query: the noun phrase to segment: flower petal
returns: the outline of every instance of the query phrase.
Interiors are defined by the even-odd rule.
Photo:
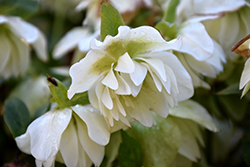
[[[241,73],[240,84],[239,89],[242,89],[250,80],[250,59],[246,59],[248,60],[245,62],[244,68],[242,74]]]
[[[62,110],[52,110],[48,112],[31,123],[28,128],[27,131],[30,135],[31,143],[31,154],[37,159],[43,161],[45,161],[54,156],[55,156],[59,149],[59,146],[62,134],[68,125],[71,118],[72,110],[67,108],[66,108]]]
[[[27,154],[31,154],[31,150],[30,145],[31,144],[30,141],[30,135],[28,131],[26,131],[26,133],[22,135],[15,138],[16,143],[19,149],[23,152]]]
[[[126,52],[126,53],[119,57],[117,64],[117,67],[116,65],[115,70],[120,72],[127,73],[133,73],[135,69],[135,66],[131,58],[130,59],[130,55]]]
[[[119,85],[118,89],[114,92],[117,94],[120,95],[127,95],[131,94],[131,92],[130,85],[127,83],[126,82],[120,75],[120,74],[117,73],[116,76],[117,76],[117,80]]]
[[[77,124],[78,132],[78,136],[81,144],[84,149],[89,157],[96,166],[100,166],[101,162],[102,162],[104,155],[104,147],[98,144],[93,141],[88,137],[88,133],[87,126],[85,124],[80,118],[76,117],[75,117]]]
[[[73,107],[72,108],[81,119],[86,123],[88,131],[88,134],[91,139],[97,143],[101,145],[106,145],[109,141],[110,135],[108,127],[106,121],[99,111],[89,105],[81,106],[78,105]]]
[[[10,44],[5,34],[0,33],[0,39],[1,37],[0,44],[0,51],[1,49],[0,56],[0,74],[6,65],[10,57],[10,55],[11,49]]]
[[[33,46],[39,59],[43,61],[47,61],[48,60],[47,49],[47,45],[45,35],[40,32],[39,31],[37,39],[32,43]]]
[[[65,35],[56,45],[53,51],[53,58],[57,59],[61,58],[64,54],[73,49],[76,48],[78,43],[83,39],[87,38],[92,35],[91,34],[88,28],[80,27],[76,27],[74,28],[65,34]]]
[[[181,29],[179,34],[182,36],[183,45],[182,46],[180,50],[182,52],[183,52],[187,53],[191,55],[196,59],[200,61],[208,58],[211,57],[212,54],[214,50],[214,46],[213,41],[209,35],[208,34],[203,24],[198,22],[194,22],[192,23],[188,23],[186,24],[184,23],[185,26]]]
[[[101,64],[104,66],[99,65],[100,61],[106,58],[102,51],[95,50],[91,50],[86,56],[86,57],[79,62],[71,66],[69,73],[72,79],[72,83],[68,91],[68,98],[71,99],[74,95],[76,93],[84,92],[90,88],[101,76],[106,70],[106,68],[104,68],[105,64]],[[100,68],[102,69],[97,69]]]
[[[113,101],[110,95],[110,92],[108,87],[105,87],[101,97],[101,100],[102,102],[105,106],[106,107],[110,110],[113,108]]]
[[[60,151],[66,166],[75,167],[77,164],[79,158],[78,155],[78,138],[77,133],[74,124],[73,120],[72,122],[71,120],[68,126],[63,133],[61,138],[60,145]],[[82,158],[81,156],[80,158]]]
[[[102,81],[103,84],[110,88],[114,90],[118,89],[118,82],[115,75],[113,71],[113,63],[112,66],[110,70],[103,80]]]
[[[147,72],[147,68],[139,63],[133,60],[135,67],[135,69],[133,73],[130,73],[130,77],[133,82],[137,87],[138,85],[139,87],[140,83],[141,85],[146,76]]]
[[[196,122],[210,130],[214,132],[218,132],[218,130],[216,126],[213,121],[212,117],[210,116],[205,108],[198,103],[192,100],[185,100],[187,101],[179,102],[178,107],[174,108],[171,108],[169,112],[170,112],[170,115],[183,118],[192,120]]]

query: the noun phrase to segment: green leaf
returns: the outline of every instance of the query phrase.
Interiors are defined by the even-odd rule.
[[[144,126],[137,122],[134,122],[131,129],[127,130],[128,134],[135,138],[140,144],[142,149],[143,159],[143,166],[146,167],[162,167],[169,166],[174,160],[177,154],[181,141],[181,134],[179,129],[177,125],[175,124],[170,116],[165,119],[156,115],[155,114],[155,118],[157,122],[157,125],[150,128]]]
[[[242,145],[242,147],[243,157],[247,165],[250,166],[250,140],[243,140]]]
[[[23,17],[24,18],[29,16],[33,14],[38,11],[39,7],[39,1],[35,0],[0,0],[0,10],[1,14],[7,15],[11,15]]]
[[[133,138],[129,136],[126,132],[122,131],[121,130],[122,142],[120,145],[118,157],[119,165],[122,167],[135,167],[142,166],[142,154],[140,146],[138,142]]]
[[[169,39],[174,39],[176,37],[177,33],[177,25],[173,23],[169,23],[164,21],[160,21],[162,22],[157,23],[155,27],[159,32]]]
[[[20,99],[16,98],[9,98],[11,99],[7,99],[4,104],[5,109],[4,116],[4,120],[9,128],[14,138],[15,137],[16,137],[24,133],[25,133],[26,130],[31,120],[30,118],[30,114],[26,106]]]
[[[118,34],[118,27],[124,25],[124,22],[119,12],[108,2],[102,2],[101,5],[100,13],[101,19],[101,41],[103,41],[107,35],[109,35],[114,36]]]
[[[167,10],[165,11],[163,20],[170,23],[174,23],[175,21],[176,7],[178,6],[179,2],[179,0],[171,0],[171,1],[168,6]]]
[[[231,85],[224,89],[216,93],[219,95],[225,95],[236,94],[240,94],[241,92],[239,89],[239,84],[238,83],[236,84]]]

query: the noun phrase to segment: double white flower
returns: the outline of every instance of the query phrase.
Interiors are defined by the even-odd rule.
[[[73,65],[70,69],[70,75],[72,78],[72,84],[68,91],[69,100],[77,93],[88,91],[90,103],[102,113],[112,127],[114,124],[114,120],[120,120],[130,127],[128,118],[132,117],[145,126],[150,127],[155,123],[152,114],[151,109],[159,115],[165,118],[168,114],[168,105],[177,106],[177,102],[190,98],[193,94],[193,87],[191,79],[189,75],[176,56],[166,50],[179,49],[181,46],[181,39],[177,39],[167,42],[162,38],[158,31],[151,27],[147,26],[143,26],[138,28],[132,29],[126,26],[120,26],[118,34],[114,37],[108,35],[102,43],[94,39],[91,44],[91,50],[87,53],[86,57],[79,62]]]
[[[4,78],[8,78],[13,75],[18,76],[22,74],[27,70],[29,63],[30,59],[30,55],[29,51],[30,51],[29,45],[32,45],[36,52],[38,56],[41,60],[45,61],[47,60],[46,47],[46,43],[45,38],[41,32],[37,28],[18,17],[4,16],[0,15],[0,72],[0,76],[3,76]]]
[[[104,156],[104,146],[109,142],[110,134],[110,130],[106,121],[99,111],[89,105],[81,106],[77,105],[73,107],[62,109],[53,109],[37,119],[30,124],[25,134],[15,138],[18,147],[24,152],[28,154],[32,154],[36,159],[36,163],[37,167],[42,167],[40,166],[49,167],[54,166],[55,160],[66,164],[66,166],[73,167],[90,167],[93,162],[96,166],[100,165]]]
[[[177,52],[176,54],[186,69],[189,73],[192,79],[193,83],[195,87],[201,87],[210,88],[209,84],[203,81],[203,76],[207,77],[214,78],[221,72],[223,71],[223,65],[226,61],[226,57],[222,48],[218,43],[209,36],[204,26],[199,20],[203,20],[199,18],[194,18],[185,22],[181,25],[179,30],[178,35],[182,37],[183,44],[178,54]]]

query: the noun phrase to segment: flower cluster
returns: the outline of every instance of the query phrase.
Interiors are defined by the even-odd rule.
[[[233,92],[231,87],[219,92],[215,92],[225,85],[230,85],[233,79],[228,80],[229,73],[219,75],[232,63],[243,60],[230,51],[232,46],[245,36],[232,50],[246,58],[250,57],[250,35],[250,22],[246,20],[250,12],[249,3],[244,0],[209,0],[179,0],[158,1],[146,0],[130,0],[122,2],[115,0],[106,1],[92,0],[76,0],[71,2],[64,1],[60,7],[59,2],[53,1],[55,13],[56,28],[44,34],[51,34],[48,49],[44,35],[38,28],[18,17],[0,15],[0,80],[0,87],[14,88],[12,91],[3,91],[4,99],[15,97],[22,99],[6,100],[4,105],[5,121],[10,129],[19,149],[23,152],[33,156],[37,167],[51,167],[56,166],[56,161],[64,164],[69,167],[114,166],[114,161],[123,167],[125,157],[135,166],[168,166],[172,167],[185,166],[191,167],[193,162],[199,162],[204,154],[200,148],[210,141],[203,140],[204,129],[214,132],[220,132],[213,120],[217,116],[223,117],[219,110],[228,101],[220,97],[213,97],[221,94],[226,95]],[[64,36],[58,29],[58,35],[53,36],[57,27],[65,21],[61,17],[73,8],[72,14],[84,11],[84,17],[81,21],[82,26],[75,26],[75,20],[71,22],[67,19],[68,26]],[[240,81],[240,89],[244,88],[242,96],[246,94],[250,87],[249,71],[250,60],[247,60]],[[31,57],[30,52],[31,46],[39,59]],[[45,7],[51,2],[39,1]],[[17,80],[14,86],[10,85],[13,78]],[[65,81],[61,82],[50,75],[51,74]],[[47,80],[40,73],[47,72]],[[27,75],[19,80],[15,78],[22,75]],[[62,70],[58,65],[68,66]],[[63,36],[59,41],[58,36]],[[55,38],[59,43],[54,43]],[[47,52],[52,54],[47,57]],[[30,65],[30,61],[35,64]]]

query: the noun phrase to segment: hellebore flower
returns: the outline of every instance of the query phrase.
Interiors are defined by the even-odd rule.
[[[201,14],[209,15],[210,14],[217,15],[215,14],[222,16],[216,19],[203,21],[204,24],[210,36],[218,42],[222,47],[229,58],[234,59],[236,55],[231,52],[231,47],[241,39],[250,33],[250,22],[248,21],[250,13],[250,9],[249,5],[246,1],[242,0],[219,0],[221,1],[213,0],[209,1],[201,0],[194,0],[194,8],[196,13]]]
[[[118,30],[118,34],[114,37],[108,35],[102,43],[94,39],[91,44],[91,49],[83,59],[79,62],[74,64],[70,69],[70,75],[72,78],[72,83],[68,91],[69,100],[77,93],[88,91],[90,103],[102,113],[112,127],[114,124],[113,117],[116,121],[120,120],[129,126],[128,117],[135,119],[145,126],[151,127],[155,122],[152,114],[151,109],[162,117],[167,117],[168,113],[168,105],[172,106],[177,106],[178,102],[190,98],[193,94],[193,87],[191,79],[189,75],[176,56],[167,50],[179,49],[182,41],[178,38],[168,42],[164,40],[156,29],[148,26],[143,26],[138,28],[132,29],[126,26],[121,26]]]
[[[3,76],[4,78],[8,78],[13,75],[18,76],[24,74],[28,67],[30,59],[29,46],[30,44],[34,48],[38,56],[41,60],[45,61],[47,60],[46,47],[46,43],[45,38],[41,32],[34,26],[24,21],[20,17],[4,16],[0,15],[0,72],[0,76]]]
[[[221,72],[223,71],[223,65],[226,61],[225,55],[223,50],[221,46],[209,36],[203,24],[195,19],[191,20],[185,22],[181,25],[179,30],[178,35],[182,37],[182,41],[183,41],[181,49],[176,54],[186,69],[189,73],[192,79],[193,83],[195,87],[201,87],[210,88],[209,84],[202,80],[203,76],[207,77],[214,78]]]
[[[52,109],[45,114],[38,118],[29,125],[25,134],[15,138],[18,147],[22,151],[28,154],[32,154],[36,159],[36,165],[39,166],[49,167],[54,166],[55,160],[66,164],[66,166],[73,167],[86,167],[91,166],[93,162],[96,166],[100,165],[104,156],[104,146],[109,142],[110,134],[107,122],[106,121],[99,111],[89,105],[81,106],[77,105],[73,107],[61,109]]]

